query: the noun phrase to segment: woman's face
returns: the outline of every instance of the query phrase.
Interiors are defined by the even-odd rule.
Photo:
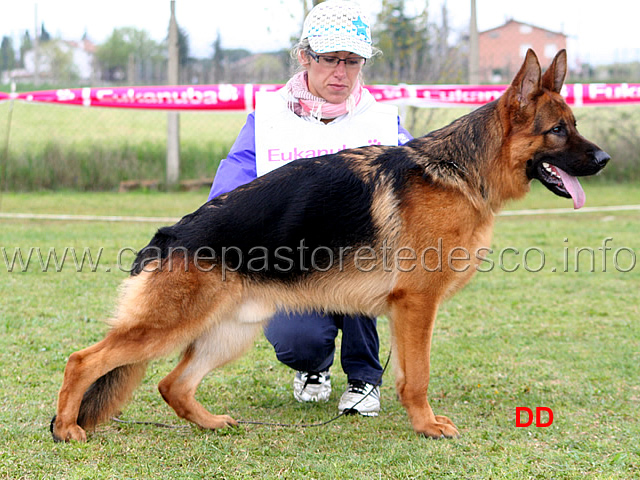
[[[319,62],[302,51],[299,58],[300,63],[306,68],[308,77],[308,86],[311,93],[316,96],[324,99],[330,103],[338,104],[344,102],[350,94],[357,82],[358,76],[362,70],[362,66],[347,66],[347,62],[339,62],[337,66],[327,66],[320,58]],[[331,57],[336,57],[341,59],[354,58],[361,58],[350,52],[342,51],[328,53],[316,54],[320,56]]]

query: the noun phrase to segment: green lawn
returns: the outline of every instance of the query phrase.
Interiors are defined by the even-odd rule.
[[[165,180],[165,168],[167,132],[167,112],[156,111],[47,105],[16,102],[9,116],[10,103],[0,103],[0,161],[4,162],[6,132],[10,130],[6,179],[8,189],[24,191],[66,189],[115,191],[122,180]],[[180,173],[182,179],[212,178],[221,159],[225,157],[246,119],[245,113],[182,112],[180,116]]]
[[[176,356],[152,363],[137,394],[121,415],[122,419],[155,421],[184,427],[173,429],[110,422],[91,434],[87,444],[53,444],[48,428],[68,354],[100,339],[107,328],[102,322],[113,309],[119,283],[127,274],[117,268],[117,252],[124,247],[141,248],[161,224],[1,220],[0,245],[6,253],[31,247],[103,251],[98,268],[79,272],[71,265],[44,272],[34,263],[26,272],[8,271],[4,258],[0,258],[0,381],[0,478],[56,479],[113,478],[444,478],[511,479],[515,478],[630,479],[640,471],[640,382],[639,267],[631,262],[640,253],[638,211],[498,218],[493,241],[495,269],[477,274],[468,286],[441,308],[434,336],[430,398],[435,412],[451,417],[463,435],[458,440],[432,441],[416,437],[394,393],[392,372],[385,374],[380,418],[344,417],[327,426],[309,429],[253,426],[214,432],[199,430],[179,420],[158,394],[156,385],[176,363]],[[314,422],[332,418],[346,381],[338,363],[333,368],[334,391],[328,404],[300,405],[291,396],[292,371],[277,362],[269,344],[261,337],[252,351],[237,362],[206,377],[197,398],[214,413],[228,413],[237,419],[285,422]],[[206,191],[187,193],[3,193],[0,212],[67,213],[111,215],[179,216],[196,208],[206,199]],[[587,206],[640,204],[639,184],[610,185],[585,183]],[[548,428],[515,428],[515,408],[520,406],[552,408],[555,422]],[[570,207],[571,201],[554,196],[536,184],[529,197],[508,209]],[[389,327],[386,319],[379,320],[383,359],[389,351]],[[593,253],[593,270],[587,253],[581,253],[576,272],[575,249],[590,249]],[[609,236],[608,249],[603,265],[601,246]],[[539,251],[546,256],[541,272],[532,273],[541,262]],[[500,266],[499,252],[507,252]]]
[[[139,109],[93,108],[40,104],[14,103],[11,125],[11,144],[15,151],[39,148],[48,141],[54,141],[66,145],[81,145],[85,143],[97,144],[101,143],[110,144],[138,143],[143,141],[164,144],[166,140],[167,124],[167,112]],[[220,142],[233,141],[246,119],[246,113],[182,112],[180,116],[181,138],[185,143],[200,142],[212,140]],[[4,127],[8,121],[9,103],[0,103],[0,126]]]
[[[61,190],[70,189],[84,191],[115,191],[122,180],[155,180],[163,182],[165,178],[167,112],[132,109],[92,108],[15,102],[10,116],[10,102],[2,102],[0,106],[0,161],[4,163],[5,134],[10,130],[8,153],[5,176],[7,188],[12,191]],[[635,106],[604,108],[575,108],[575,113],[581,133],[607,151],[613,158],[599,179],[606,182],[640,181],[640,110]],[[246,119],[246,113],[180,112],[180,174],[182,179],[212,178],[221,159],[225,158]],[[406,107],[401,110],[404,125],[416,137],[441,127],[470,111],[464,108],[423,109]]]

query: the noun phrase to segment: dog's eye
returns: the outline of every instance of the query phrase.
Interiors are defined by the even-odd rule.
[[[557,125],[551,129],[551,133],[558,134],[563,134],[564,132],[564,126],[560,125]]]

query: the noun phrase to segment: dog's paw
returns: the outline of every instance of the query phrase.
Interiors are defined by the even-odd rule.
[[[51,421],[50,425],[50,429],[54,442],[67,442],[71,441],[86,442],[87,439],[85,430],[76,424],[69,427],[65,428],[57,424],[57,416],[54,416]]]
[[[228,427],[234,427],[238,426],[238,422],[231,417],[227,415],[211,415],[206,421],[199,425],[201,428],[213,430]]]
[[[453,422],[445,416],[435,416],[435,422],[422,425],[418,428],[416,428],[416,433],[423,436],[434,439],[453,438],[458,438],[460,435]]]

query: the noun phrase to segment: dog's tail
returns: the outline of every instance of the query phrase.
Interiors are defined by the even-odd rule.
[[[80,407],[77,421],[78,425],[89,431],[99,424],[118,414],[121,408],[131,397],[135,389],[143,379],[148,362],[142,362],[134,364],[123,365],[112,370],[94,382],[85,393]]]

